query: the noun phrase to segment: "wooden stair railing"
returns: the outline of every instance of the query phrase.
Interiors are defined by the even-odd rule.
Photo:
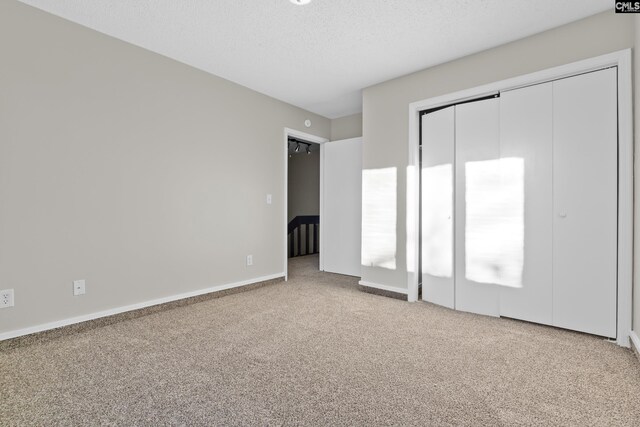
[[[314,254],[319,252],[318,238],[319,234],[319,216],[298,216],[289,222],[288,227],[289,251],[289,258],[300,256]],[[313,238],[311,243],[311,237]]]

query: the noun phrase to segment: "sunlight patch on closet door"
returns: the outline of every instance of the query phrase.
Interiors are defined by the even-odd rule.
[[[524,255],[524,158],[503,158],[493,160],[466,162],[465,167],[466,184],[465,191],[466,206],[465,229],[465,264],[466,278],[472,281],[521,288],[522,282]]]
[[[447,278],[451,277],[453,272],[453,164],[444,164],[422,168],[422,198],[423,202],[422,213],[422,272],[433,276]]]
[[[420,179],[419,169],[415,166],[409,165],[406,171],[406,195],[407,199],[406,226],[406,253],[411,254],[416,246],[419,242],[419,224],[416,228],[416,221],[419,216],[416,211],[419,209],[419,198],[416,196],[418,191],[420,191],[419,179]],[[411,256],[407,256],[406,262],[408,273],[417,273],[417,266],[416,257]]]

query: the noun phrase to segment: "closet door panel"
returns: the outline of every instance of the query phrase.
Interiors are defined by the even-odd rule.
[[[617,247],[617,93],[616,68],[611,68],[553,82],[554,136],[554,177],[553,284],[553,322],[556,326],[609,337],[616,337]]]
[[[515,247],[511,254],[512,281],[501,288],[500,299],[500,315],[543,324],[552,324],[552,185],[552,155],[553,151],[552,126],[552,82],[501,93],[500,102],[500,148],[503,161],[510,159],[521,160],[522,174],[515,177],[519,182],[515,183],[514,191],[521,191],[523,195],[516,194],[512,196],[525,203],[522,207],[514,206],[511,220],[520,222],[520,227],[514,226],[514,233],[520,233],[515,243],[521,243],[522,247]]]
[[[422,115],[421,156],[421,244],[422,300],[454,309],[453,246],[453,184],[455,128],[454,106]]]
[[[456,139],[455,242],[455,307],[459,310],[494,316],[499,316],[499,292],[498,277],[502,275],[500,260],[500,243],[496,244],[496,232],[501,234],[500,225],[500,183],[501,179],[499,131],[499,102],[496,98],[456,106]]]

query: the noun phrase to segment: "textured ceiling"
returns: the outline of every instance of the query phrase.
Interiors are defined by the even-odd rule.
[[[96,30],[177,60],[284,101],[330,118],[336,118],[361,111],[361,89],[374,84],[537,33],[612,8],[611,0],[314,0],[307,6],[297,6],[285,0],[22,0],[21,1]]]

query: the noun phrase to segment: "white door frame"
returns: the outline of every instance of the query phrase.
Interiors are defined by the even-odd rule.
[[[419,111],[491,95],[496,93],[559,79],[583,73],[614,66],[618,66],[618,227],[618,247],[617,344],[624,347],[630,347],[629,339],[632,328],[633,247],[633,129],[631,48],[608,54],[500,81],[453,93],[414,102],[409,105],[409,151],[407,197],[407,233],[408,301],[414,302],[418,300],[419,240],[410,234],[419,231],[419,205],[415,201],[419,200]]]
[[[289,128],[284,127],[284,210],[283,214],[284,234],[284,267],[285,281],[288,280],[288,154],[288,138],[291,137],[303,140],[312,143],[320,144],[320,187],[319,191],[320,199],[319,203],[320,217],[319,254],[319,269],[323,272],[323,237],[322,239],[323,228],[322,224],[323,218],[323,204],[324,200],[323,185],[324,143],[329,142],[329,139]]]

